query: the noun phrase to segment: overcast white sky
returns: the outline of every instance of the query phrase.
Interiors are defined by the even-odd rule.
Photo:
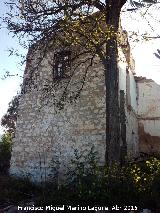
[[[5,29],[0,31],[0,120],[7,110],[8,104],[12,98],[16,94],[19,89],[19,86],[22,80],[20,77],[12,77],[5,80],[1,80],[1,78],[5,74],[6,70],[9,70],[11,74],[16,74],[23,75],[23,67],[17,67],[18,61],[17,57],[8,57],[7,49],[12,47],[17,49],[22,50],[18,44],[17,40],[8,35],[8,33]],[[136,71],[137,75],[144,76],[150,78],[154,80],[160,84],[160,60],[155,57],[153,53],[158,49],[160,49],[160,40],[158,39],[152,41],[134,44],[135,47],[132,52],[136,63]],[[140,28],[143,32],[146,29],[152,31],[148,25],[146,21],[140,22],[136,21],[136,19],[132,17],[129,17],[126,22],[126,18],[122,18],[122,26],[129,30]],[[0,15],[4,13],[6,10],[5,6],[1,2]],[[158,32],[159,27],[159,23],[152,22],[152,26],[154,23],[154,27]],[[0,126],[0,134],[2,134],[2,129]],[[158,12],[157,15],[158,18]],[[159,18],[160,21],[160,15]],[[160,31],[159,34],[160,36]]]
[[[137,42],[133,42],[131,43],[132,49],[132,53],[135,60],[136,66],[136,74],[139,76],[144,76],[152,79],[159,84],[160,84],[160,59],[156,58],[157,57],[153,54],[158,51],[156,49],[160,49],[160,39],[153,39],[149,41]],[[133,31],[137,32],[141,34],[147,33],[148,36],[160,36],[160,8],[156,7],[150,7],[150,8],[146,10],[146,9],[139,10],[136,14],[130,12],[126,13],[122,13],[121,20],[123,28],[127,30],[129,34]]]

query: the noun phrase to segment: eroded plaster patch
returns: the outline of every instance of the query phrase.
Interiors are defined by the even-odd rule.
[[[160,153],[160,136],[151,135],[151,134],[145,131],[144,124],[140,122],[139,123],[138,129],[139,135],[139,150],[141,153],[154,154],[154,153],[156,154]]]

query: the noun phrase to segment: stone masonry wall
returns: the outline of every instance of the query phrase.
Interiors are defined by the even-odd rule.
[[[12,174],[20,176],[28,173],[34,181],[40,181],[45,179],[57,164],[58,168],[59,177],[63,177],[64,174],[71,165],[71,161],[74,157],[74,151],[77,149],[82,155],[87,155],[93,146],[98,153],[100,165],[105,163],[105,152],[106,146],[105,133],[106,119],[104,75],[102,63],[97,56],[92,62],[92,66],[89,66],[91,61],[90,56],[86,54],[83,58],[79,57],[72,66],[73,75],[67,89],[64,89],[69,79],[63,79],[56,85],[53,76],[53,70],[50,58],[53,60],[54,50],[51,50],[40,63],[37,63],[37,56],[39,53],[34,54],[30,51],[24,77],[24,93],[20,99],[19,114],[14,142],[12,152],[10,172]],[[136,91],[129,93],[130,89],[134,90],[133,72],[130,69],[130,74],[132,78],[128,92],[127,87],[127,77],[126,72],[128,65],[128,59],[120,48],[119,51],[119,90],[123,90],[125,95],[125,107],[127,127],[126,141],[128,149],[128,153],[134,153],[137,142],[138,135],[137,118],[132,110],[128,112],[127,103],[127,98],[128,94],[135,96]],[[54,103],[57,104],[64,91],[68,89],[68,98],[81,88],[82,84],[82,80],[85,74],[86,68],[88,69],[84,85],[79,98],[71,103],[65,100],[64,109],[58,110]],[[136,98],[131,98],[131,105],[133,109],[136,104]],[[32,72],[32,81],[30,82],[29,77]],[[81,62],[79,66],[75,69],[77,63]],[[134,146],[132,143],[134,135]],[[58,161],[58,164],[53,163]]]
[[[100,163],[104,164],[105,158],[105,93],[103,69],[101,63],[96,59],[98,63],[94,62],[93,66],[89,68],[86,79],[86,82],[79,99],[74,104],[66,103],[63,110],[56,110],[51,97],[42,98],[43,91],[46,80],[50,85],[53,80],[52,68],[45,58],[42,62],[37,72],[34,73],[34,78],[36,75],[36,87],[21,96],[19,108],[19,115],[17,123],[17,128],[12,153],[10,173],[20,176],[27,173],[31,176],[32,180],[40,181],[51,172],[49,168],[54,161],[58,161],[60,165],[59,172],[59,176],[70,166],[70,162],[74,157],[74,150],[77,149],[84,155],[90,151],[92,146],[95,146],[95,150],[97,151],[100,158]],[[88,61],[79,67],[76,74],[74,76],[73,85],[71,82],[70,90],[75,89],[75,82],[77,82],[76,88],[80,83],[81,77],[86,68]],[[57,94],[57,100],[58,98],[58,92]]]

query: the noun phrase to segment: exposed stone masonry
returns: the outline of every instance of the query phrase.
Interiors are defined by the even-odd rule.
[[[42,98],[44,85],[47,79],[52,84],[52,68],[47,65],[42,67],[44,68],[38,70],[39,74],[37,80],[37,85],[36,89],[32,88],[30,92],[29,90],[24,94],[23,94],[20,100],[19,111],[19,117],[17,123],[17,127],[12,154],[11,165],[10,171],[12,174],[21,175],[25,173],[31,174],[31,178],[38,181],[45,177],[50,172],[49,168],[54,160],[58,161],[60,164],[59,174],[64,172],[64,171],[73,157],[75,149],[81,150],[82,153],[87,154],[93,145],[98,152],[100,159],[100,163],[104,163],[105,151],[105,94],[103,70],[101,63],[94,63],[92,67],[88,71],[85,84],[79,99],[74,104],[66,103],[63,110],[57,110],[52,101],[53,101],[52,97]],[[74,77],[73,84],[76,80],[78,85],[79,83],[78,79],[84,71],[87,64],[83,64],[79,69]],[[70,91],[73,86],[75,90],[75,85],[71,85]],[[46,64],[46,61],[41,62]]]

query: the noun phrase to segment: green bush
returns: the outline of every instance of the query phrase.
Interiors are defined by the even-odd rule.
[[[146,160],[143,160],[139,162],[128,162],[125,166],[121,167],[119,164],[107,165],[102,166],[98,164],[99,160],[96,153],[93,147],[90,152],[85,156],[81,154],[78,150],[75,150],[75,157],[72,161],[72,167],[67,174],[67,181],[65,184],[58,187],[54,190],[51,185],[47,188],[46,192],[46,196],[47,204],[56,204],[89,205],[112,206],[116,204],[120,206],[129,205],[136,206],[140,209],[145,208],[154,209],[160,207],[160,159],[157,157],[151,157]]]
[[[110,207],[116,205],[123,207],[126,205],[129,206],[136,206],[140,209],[147,208],[153,210],[160,208],[160,157],[150,157],[147,159],[139,161],[126,163],[123,167],[116,163],[111,165],[100,165],[97,153],[94,148],[91,148],[90,152],[85,155],[76,149],[72,160],[71,165],[66,175],[66,182],[62,185],[55,186],[56,182],[54,176],[51,182],[46,182],[37,188],[34,184],[29,183],[27,179],[23,180],[14,180],[14,184],[9,184],[8,190],[5,190],[6,196],[10,197],[14,196],[19,198],[20,200],[22,195],[26,196],[26,192],[30,195],[34,195],[36,198],[36,205],[44,206],[49,205],[63,205],[102,206],[106,206]],[[54,174],[58,179],[60,165],[59,161],[55,160],[53,165],[54,169]],[[8,138],[5,143],[6,136],[5,139],[3,137],[3,142],[6,146],[6,150],[10,150]]]
[[[139,197],[137,191],[136,187],[134,183],[134,180],[131,174],[131,166],[122,167],[118,164],[100,166],[98,163],[99,159],[97,158],[97,154],[93,147],[90,152],[85,156],[82,157],[76,149],[75,154],[75,160],[72,160],[73,170],[68,173],[68,180],[70,180],[69,184],[65,186],[69,190],[74,193],[74,198],[78,198],[77,203],[87,204],[106,205],[111,206],[117,204],[121,205],[137,203]],[[84,161],[81,160],[83,157]],[[76,202],[74,199],[73,202]]]
[[[10,164],[11,152],[11,145],[12,139],[11,134],[7,133],[3,135],[1,140],[0,141],[0,173],[3,174],[7,174],[9,169]]]

